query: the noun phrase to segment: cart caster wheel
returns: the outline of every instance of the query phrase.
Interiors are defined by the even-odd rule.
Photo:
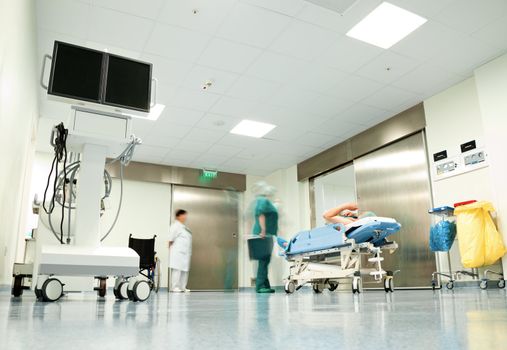
[[[134,281],[133,285],[129,282],[127,293],[130,300],[135,302],[140,301],[140,302],[144,301],[148,299],[151,293],[151,291],[150,284],[145,280],[136,280],[138,281]]]
[[[497,283],[497,287],[500,289],[504,289],[506,285],[505,281],[504,279],[500,279]]]
[[[20,297],[23,293],[23,277],[19,276],[15,276],[11,292],[12,296],[16,297]]]
[[[63,296],[63,285],[58,279],[54,278],[48,278],[43,284],[41,290],[42,296],[42,300],[45,301],[53,302],[58,300],[59,299]]]
[[[128,290],[128,282],[124,281],[119,283],[118,288],[114,288],[113,292],[115,296],[118,300],[122,300],[129,299]]]
[[[394,292],[394,286],[393,279],[391,276],[387,276],[389,277],[384,278],[384,289],[386,293],[393,292]]]
[[[37,299],[41,299],[42,297],[42,293],[41,289],[35,288],[34,291],[35,294]]]
[[[437,284],[435,280],[432,280],[431,284],[433,292],[434,290],[435,292]]]
[[[352,290],[353,294],[360,294],[361,292],[361,282],[360,278],[354,278],[352,281]]]
[[[488,281],[486,280],[482,280],[479,285],[480,288],[484,290],[486,290],[488,287]]]
[[[329,282],[329,285],[328,290],[332,292],[336,290],[338,288],[339,284],[338,282]]]
[[[322,293],[324,289],[324,285],[320,283],[314,283],[313,286],[313,290],[316,294],[320,294]]]
[[[99,287],[97,288],[98,296],[101,297],[105,297],[107,289],[106,280],[107,279],[99,279]]]
[[[288,294],[293,294],[295,292],[296,288],[296,286],[294,282],[293,281],[289,281],[285,283],[284,288],[285,292]]]
[[[454,288],[454,284],[451,280],[451,282],[448,282],[446,285],[447,289],[452,290]]]

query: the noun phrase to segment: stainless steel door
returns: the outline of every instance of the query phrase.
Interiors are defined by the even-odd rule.
[[[386,254],[384,262],[386,269],[401,271],[395,276],[395,286],[412,288],[427,287],[431,284],[431,273],[436,270],[435,256],[429,249],[429,236],[430,218],[427,212],[431,205],[431,196],[427,160],[423,133],[418,133],[358,159],[354,161],[358,199],[358,203],[361,209],[374,211],[378,216],[395,217],[402,225],[401,231],[391,237],[399,244],[399,250],[392,255]],[[366,278],[364,287],[379,287],[368,283]]]
[[[238,244],[237,240],[238,224],[238,198],[239,194],[233,191],[219,190],[180,186],[173,186],[172,207],[173,211],[180,209],[186,209],[189,215],[187,225],[191,231],[193,239],[192,248],[192,256],[188,287],[192,290],[225,290],[237,288],[238,264]]]

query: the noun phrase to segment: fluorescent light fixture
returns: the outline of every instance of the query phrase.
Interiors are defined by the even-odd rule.
[[[160,116],[165,108],[165,105],[161,104],[156,104],[156,105],[150,108],[150,111],[147,115],[146,113],[141,115],[121,112],[124,116],[125,115],[135,118],[137,118],[147,120],[156,121]]]
[[[272,124],[265,123],[248,120],[243,120],[233,128],[229,133],[240,135],[248,136],[257,138],[261,138],[275,128],[276,126]]]
[[[351,29],[346,35],[351,37],[368,43],[385,49],[389,48],[407,36],[427,21],[427,19],[401,8],[384,1],[368,15]]]

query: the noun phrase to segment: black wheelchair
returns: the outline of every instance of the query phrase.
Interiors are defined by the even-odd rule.
[[[140,257],[140,267],[139,273],[147,278],[149,282],[151,289],[157,293],[159,289],[160,285],[160,262],[156,254],[155,247],[155,243],[156,235],[149,239],[145,239],[133,238],[131,233],[129,239],[128,247],[134,250]]]

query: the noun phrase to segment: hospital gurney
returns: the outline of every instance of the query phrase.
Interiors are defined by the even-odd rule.
[[[291,263],[289,276],[284,286],[287,293],[291,294],[306,284],[311,283],[315,292],[320,293],[326,288],[333,291],[337,288],[340,279],[352,279],[352,293],[361,293],[361,275],[368,275],[373,277],[375,281],[382,282],[386,292],[393,292],[393,272],[382,270],[382,262],[384,258],[380,256],[385,249],[393,253],[398,247],[397,243],[387,241],[387,237],[399,231],[402,226],[392,218],[374,217],[367,217],[347,225],[339,224],[332,224],[299,233],[289,241],[279,238],[278,243],[283,249],[282,255]],[[368,256],[368,262],[373,266],[362,268],[361,263],[362,256]]]

